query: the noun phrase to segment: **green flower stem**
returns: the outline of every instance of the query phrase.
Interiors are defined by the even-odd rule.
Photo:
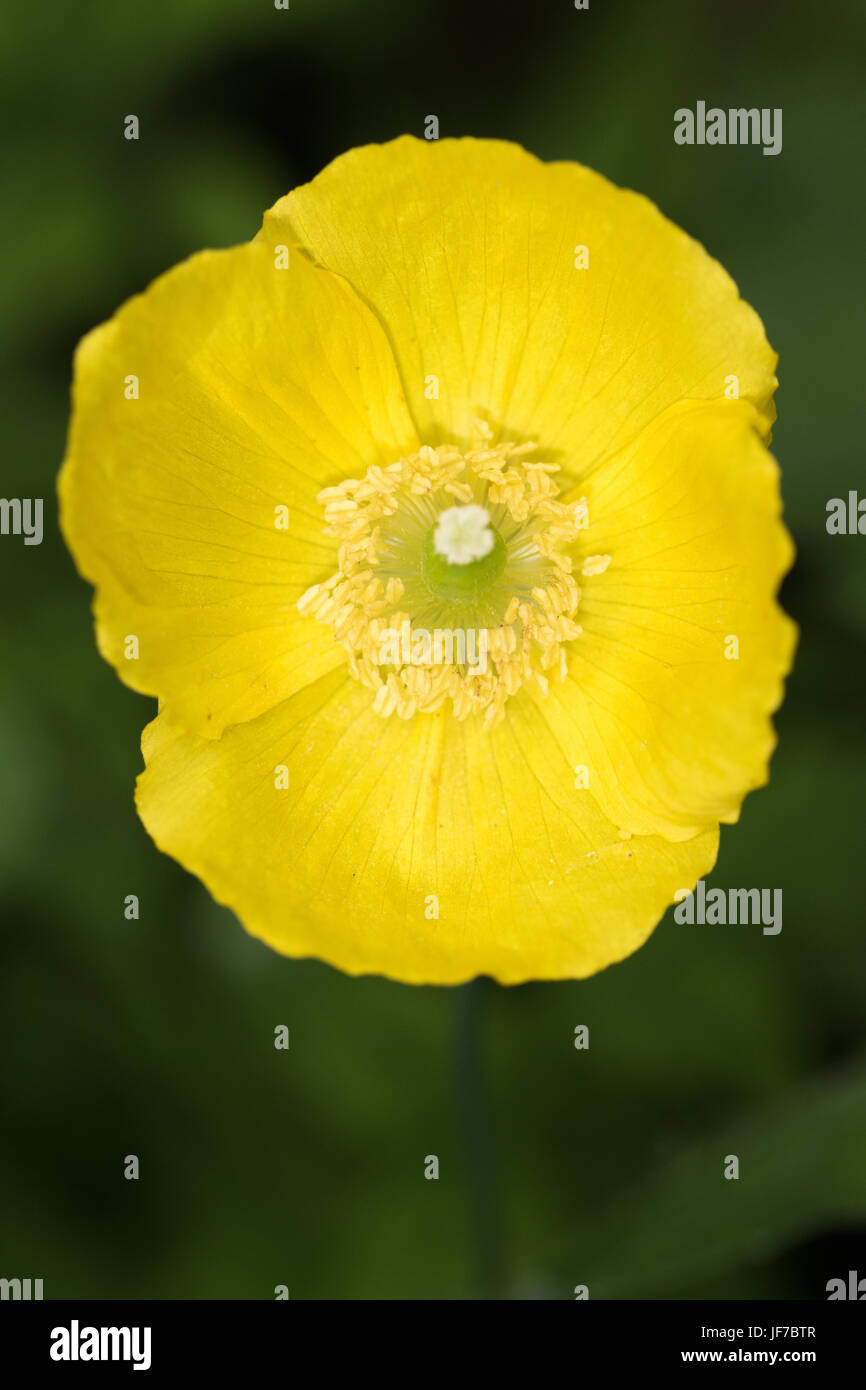
[[[477,979],[457,989],[456,1050],[456,1096],[469,1176],[476,1254],[479,1298],[496,1300],[505,1297],[506,1286],[501,1210],[488,1103],[484,1087],[481,1038],[481,1017],[484,991],[493,986],[486,979]]]

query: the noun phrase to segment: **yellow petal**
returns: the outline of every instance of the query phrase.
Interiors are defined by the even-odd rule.
[[[659,412],[683,397],[721,398],[738,377],[739,395],[757,405],[765,431],[772,422],[775,356],[765,340],[762,324],[722,267],[644,197],[617,188],[598,174],[575,163],[544,164],[511,143],[471,139],[428,142],[406,136],[389,144],[353,150],[334,161],[314,181],[283,198],[265,218],[261,236],[266,243],[294,238],[327,268],[343,273],[380,316],[392,344],[415,420],[425,443],[467,434],[473,416],[482,416],[514,438],[538,440],[545,454],[579,475],[599,457],[625,443]]]
[[[590,525],[584,533],[587,555],[610,557],[602,572],[582,577],[579,616],[584,632],[569,648],[569,673],[564,685],[553,684],[539,710],[569,760],[587,767],[592,791],[606,815],[631,832],[689,836],[709,821],[736,821],[744,793],[764,783],[775,738],[769,715],[779,706],[796,639],[796,628],[773,600],[793,553],[790,537],[779,520],[778,467],[759,439],[755,411],[741,400],[713,403],[684,402],[658,419],[637,441],[603,464],[580,488],[587,495]]]
[[[99,648],[133,688],[171,700],[175,714],[207,737],[218,737],[225,724],[253,717],[345,659],[326,631],[296,611],[297,597],[335,568],[335,544],[325,539],[317,491],[418,446],[387,341],[376,319],[344,281],[292,254],[285,269],[281,252],[260,242],[221,252],[203,252],[171,271],[81,342],[76,361],[73,423],[60,487],[62,528],[80,570],[97,588],[96,613]]]
[[[574,773],[532,702],[518,694],[506,722],[485,735],[476,719],[460,723],[443,711],[407,722],[375,716],[367,690],[333,672],[253,722],[234,726],[217,742],[199,739],[174,724],[165,710],[144,733],[145,764],[138,788],[139,813],[156,843],[202,879],[217,900],[233,908],[249,931],[290,956],[317,956],[352,974],[374,972],[411,983],[457,983],[482,972],[510,984],[532,979],[584,977],[624,957],[642,944],[678,890],[688,890],[715,862],[717,829],[681,844],[653,836],[623,839],[585,790],[576,789]]]

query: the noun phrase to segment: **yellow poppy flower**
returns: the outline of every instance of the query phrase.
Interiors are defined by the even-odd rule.
[[[471,139],[430,143],[409,138],[350,152],[277,204],[250,245],[192,256],[84,339],[77,356],[72,428],[60,487],[64,533],[81,571],[94,585],[98,646],[128,684],[160,698],[159,715],[144,733],[138,809],[156,844],[196,874],[254,933],[280,951],[411,982],[450,983],[487,973],[503,982],[587,976],[637,949],[672,901],[714,865],[720,822],[735,822],[745,793],[764,782],[795,631],[774,600],[793,550],[781,521],[776,465],[768,452],[775,360],[759,321],[722,268],[649,202],[572,163],[543,164],[512,144]]]

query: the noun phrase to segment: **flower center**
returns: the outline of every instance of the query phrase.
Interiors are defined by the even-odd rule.
[[[338,570],[328,580],[309,589],[297,603],[300,611],[332,626],[336,640],[345,647],[350,673],[373,691],[376,712],[405,718],[435,710],[450,699],[456,718],[483,711],[486,727],[502,719],[507,699],[529,682],[546,695],[550,670],[567,675],[566,645],[581,634],[574,617],[580,598],[568,549],[588,522],[586,500],[561,503],[553,477],[557,466],[530,460],[535,444],[492,443],[489,426],[476,424],[478,439],[465,454],[453,446],[422,447],[418,454],[369,469],[362,480],[351,479],[319,494],[325,510],[326,533],[339,541]]]

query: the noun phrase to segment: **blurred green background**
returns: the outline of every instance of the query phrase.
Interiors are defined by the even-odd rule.
[[[262,0],[149,0],[148,4],[8,5],[0,38],[3,495],[46,498],[46,538],[41,548],[3,537],[0,871],[3,907],[0,1276],[43,1277],[47,1297],[271,1298],[280,1283],[296,1298],[570,1297],[579,1282],[596,1298],[823,1298],[826,1280],[866,1266],[866,974],[864,970],[866,539],[825,534],[825,502],[866,481],[862,451],[866,18],[860,4],[602,2],[576,13],[570,0],[512,7],[482,0],[293,0],[287,13]],[[140,732],[154,704],[124,689],[93,647],[89,600],[57,533],[54,485],[65,439],[71,354],[79,337],[160,272],[197,249],[249,239],[266,207],[348,147],[423,129],[426,114],[438,114],[442,133],[513,138],[544,158],[575,158],[648,195],[723,262],[760,313],[781,359],[775,443],[799,559],[783,598],[803,629],[769,788],[749,797],[739,826],[725,830],[713,885],[783,887],[784,931],[663,925],[635,957],[584,983],[424,990],[286,960],[247,937],[197,882],[155,850],[132,809]],[[673,111],[696,103],[784,108],[784,152],[674,145]],[[721,1179],[727,1153],[740,1155],[740,1182]],[[125,114],[140,116],[140,142],[123,140]],[[273,1050],[277,1023],[291,1027],[291,1051]],[[440,1156],[440,1181],[423,1180],[424,1155]],[[127,1153],[140,1156],[140,1181],[122,1179]],[[141,896],[141,920],[124,920],[126,894]],[[590,1026],[590,1050],[572,1046],[579,1023]]]

